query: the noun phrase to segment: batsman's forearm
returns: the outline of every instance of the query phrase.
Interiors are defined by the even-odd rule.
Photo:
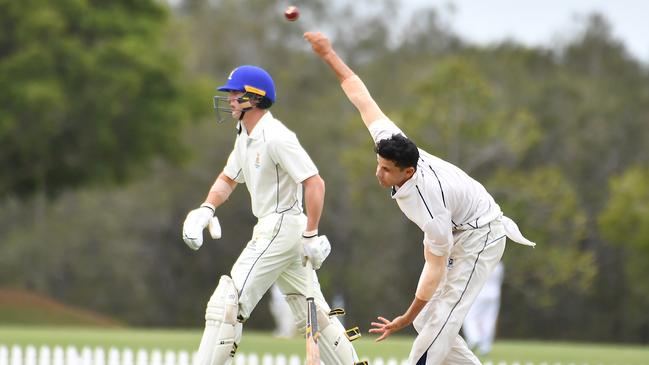
[[[317,230],[323,209],[325,192],[325,184],[323,179],[319,175],[315,175],[303,181],[304,191],[304,196],[307,219],[307,224],[306,231],[312,231]]]
[[[205,200],[205,202],[209,203],[217,207],[224,203],[229,197],[232,192],[236,187],[237,183],[231,179],[223,173],[220,173],[211,188]]]

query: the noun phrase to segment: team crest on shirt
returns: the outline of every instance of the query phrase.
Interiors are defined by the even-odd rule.
[[[260,156],[260,154],[258,151],[256,154],[256,157],[254,165],[257,169],[258,168],[261,166]]]

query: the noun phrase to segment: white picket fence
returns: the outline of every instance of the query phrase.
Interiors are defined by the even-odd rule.
[[[92,348],[87,346],[80,349],[72,346],[56,346],[52,348],[45,346],[38,347],[32,346],[23,347],[16,345],[10,346],[0,345],[0,365],[195,365],[196,354],[185,351],[155,350],[146,350],[142,349],[134,350],[127,348],[123,349],[111,348],[107,350],[101,347]],[[303,365],[304,361],[303,357],[299,355],[278,355],[264,354],[260,355],[253,353],[246,354],[238,353],[235,357],[233,365]],[[398,360],[394,358],[385,359],[381,358],[368,359],[371,365],[408,365],[407,359]],[[485,362],[484,365],[536,365],[530,362]],[[563,365],[558,363],[541,363],[537,365]]]
[[[64,347],[58,346],[51,348],[47,346],[27,346],[23,347],[16,345],[8,347],[0,344],[0,365],[193,365],[196,358],[195,353],[190,353],[186,351],[154,350],[149,351],[142,349],[134,350],[127,348],[123,349],[111,348],[107,350],[101,347],[84,347],[79,350],[75,347],[71,346]],[[246,354],[238,352],[234,360],[234,365],[303,365],[303,357],[295,354],[291,355],[278,355],[264,354],[260,355],[253,353]],[[386,360],[378,358],[371,365],[407,365],[405,360],[400,362],[395,359]]]

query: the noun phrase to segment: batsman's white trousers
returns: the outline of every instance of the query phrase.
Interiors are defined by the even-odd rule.
[[[254,228],[252,237],[232,267],[231,276],[239,293],[239,318],[243,321],[249,318],[251,313],[262,297],[275,281],[283,294],[293,294],[297,293],[305,295],[307,285],[306,278],[308,277],[306,269],[301,262],[301,237],[306,227],[306,217],[302,214],[296,215],[286,214],[272,214],[260,219]],[[318,280],[316,275],[311,275],[314,281],[314,295],[316,303],[327,312],[331,309],[323,298]]]
[[[506,243],[506,233],[499,218],[481,228],[463,231],[453,232],[454,245],[451,251],[446,275],[433,297],[415,320],[413,324],[418,333],[409,356],[409,364],[430,365],[480,364],[480,362],[467,346],[459,334],[463,321],[473,302],[493,270],[501,259]]]

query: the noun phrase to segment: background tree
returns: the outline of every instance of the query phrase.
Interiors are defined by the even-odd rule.
[[[191,107],[182,77],[183,69],[177,53],[164,44],[170,12],[157,1],[61,1],[27,0],[23,1],[1,1],[0,6],[0,26],[3,30],[0,36],[0,126],[0,197],[12,194],[25,197],[40,191],[52,195],[64,189],[91,183],[122,182],[140,172],[155,157],[177,162],[183,154],[179,140],[184,122],[190,117]]]
[[[649,285],[645,279],[647,271],[646,264],[649,259],[649,171],[646,167],[636,166],[631,167],[622,174],[611,178],[610,185],[610,197],[599,217],[599,224],[604,238],[622,250],[622,265],[610,269],[622,272],[623,278],[618,284],[624,287],[626,296],[622,300],[625,310],[620,315],[628,331],[625,337],[632,338],[642,338],[645,342],[649,337],[649,317],[643,309],[649,305]]]

